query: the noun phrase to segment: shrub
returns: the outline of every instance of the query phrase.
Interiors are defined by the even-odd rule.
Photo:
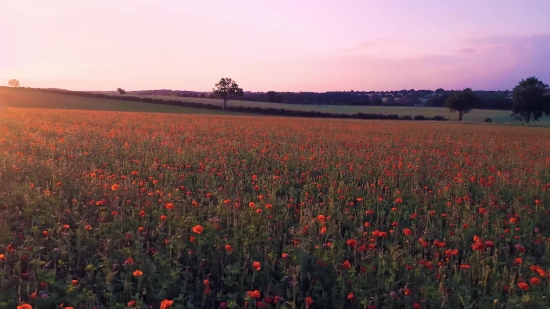
[[[484,120],[485,123],[492,123],[492,119],[490,117],[486,117]]]

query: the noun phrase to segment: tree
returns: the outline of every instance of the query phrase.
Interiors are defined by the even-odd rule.
[[[450,112],[455,112],[455,111],[459,113],[459,121],[462,121],[463,115],[467,113],[472,110],[476,103],[476,98],[470,88],[463,89],[465,90],[454,92],[445,102],[445,107],[449,108]]]
[[[117,92],[120,92],[118,93],[122,95],[127,93],[126,92],[125,90],[121,88],[117,88]]]
[[[549,86],[541,81],[536,77],[533,76],[526,79],[522,79],[513,90],[512,97],[513,101],[512,110],[513,111],[511,116],[515,119],[529,123],[531,119],[537,121],[544,115],[550,115],[550,96],[548,92],[550,91]]]
[[[219,82],[215,86],[213,90],[213,96],[223,99],[223,110],[226,110],[227,106],[227,101],[232,99],[241,98],[244,94],[243,89],[239,87],[235,81],[230,78],[221,78]]]
[[[16,79],[13,79],[9,80],[8,84],[11,88],[12,87],[16,88],[20,86],[20,84],[18,80]]]

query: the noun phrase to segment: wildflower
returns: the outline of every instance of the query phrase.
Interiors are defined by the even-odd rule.
[[[259,299],[261,296],[259,291],[257,290],[253,290],[255,291],[247,291],[247,293],[249,297]]]
[[[167,309],[173,304],[173,300],[168,300],[166,299],[162,301],[160,305],[160,309]]]
[[[529,285],[527,283],[521,282],[519,284],[518,282],[518,287],[521,289],[525,291],[529,290]]]
[[[233,249],[231,245],[227,244],[224,246],[224,247],[227,253],[231,253]]]
[[[133,276],[138,277],[139,277],[143,275],[143,272],[139,270],[135,270],[133,273]]]
[[[346,242],[347,245],[353,248],[355,248],[355,247],[357,243],[358,242],[354,239],[348,239]]]
[[[197,225],[193,227],[192,230],[194,233],[201,234],[203,232],[204,228],[200,225]]]
[[[17,306],[17,309],[33,309],[33,307],[29,304],[23,303],[25,304],[23,304],[19,306]]]
[[[408,236],[412,235],[412,231],[408,228],[404,228],[406,229],[403,229],[403,235],[404,233],[407,237]]]
[[[540,278],[536,277],[532,277],[530,280],[530,284],[532,285],[536,285],[540,284],[540,280],[541,282]]]
[[[350,292],[347,297],[348,300],[352,300],[354,297],[354,293],[352,292]]]
[[[260,262],[253,262],[252,264],[252,268],[253,268],[257,271],[261,270],[261,266]]]
[[[165,203],[165,208],[169,210],[173,210],[174,206],[173,203],[167,203],[166,205]]]
[[[350,264],[349,260],[347,260],[342,264],[344,268],[349,269],[353,268],[352,267],[351,262]]]
[[[75,279],[74,279],[70,282],[74,285],[77,285],[79,281]]]
[[[164,221],[168,218],[164,215],[161,215],[160,218],[161,221]]]
[[[69,229],[70,227],[70,225],[66,224],[64,225],[63,226],[64,229]]]
[[[324,215],[318,215],[317,218],[318,221],[321,222],[325,222],[326,218]]]
[[[135,305],[136,303],[136,301],[134,300],[132,300],[128,302],[127,305],[129,307],[131,307]]]

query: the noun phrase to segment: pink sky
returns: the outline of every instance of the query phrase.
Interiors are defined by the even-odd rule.
[[[510,89],[522,78],[535,75],[550,84],[550,0],[450,1],[431,0],[375,1],[364,0],[346,1],[288,0],[284,1],[240,0],[51,0],[0,0],[0,85],[12,78],[19,79],[22,86],[63,88],[75,90],[113,90],[120,86],[128,90],[151,89],[171,89],[209,91],[221,77],[233,77],[245,90],[259,91],[399,90],[403,89],[454,89],[468,87],[475,89]]]

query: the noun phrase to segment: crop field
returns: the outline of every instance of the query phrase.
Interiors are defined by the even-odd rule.
[[[549,308],[550,302],[550,130],[541,128],[473,125],[450,123],[427,123],[204,115],[167,114],[3,108],[0,117],[0,308],[131,308],[416,308]]]
[[[189,108],[166,105],[153,104],[137,102],[96,98],[91,98],[78,96],[39,92],[23,91],[0,87],[0,108],[7,107],[34,108],[65,109],[88,110],[123,111],[146,112],[169,113],[204,114],[230,114],[234,115],[238,113],[228,113],[221,111],[216,111],[201,109]]]
[[[452,120],[457,119],[458,115],[455,113],[450,113],[448,109],[440,107],[429,107],[381,106],[353,106],[347,105],[343,106],[333,105],[317,105],[295,104],[288,104],[248,101],[232,100],[228,102],[228,106],[245,106],[267,108],[274,108],[292,110],[350,114],[362,113],[381,114],[393,114],[401,116],[408,115],[413,117],[417,115],[422,115],[427,117],[442,116]],[[511,111],[495,110],[485,110],[475,109],[464,116],[464,121],[469,122],[484,122],[485,118],[490,117],[494,123],[519,123],[510,117]],[[154,95],[141,95],[140,97],[148,97],[167,100],[178,100],[208,104],[223,105],[223,101],[220,99],[170,96]],[[550,117],[543,117],[540,122],[534,124],[549,126],[550,124]],[[136,96],[129,93],[128,96]],[[115,92],[110,94],[117,95]]]

